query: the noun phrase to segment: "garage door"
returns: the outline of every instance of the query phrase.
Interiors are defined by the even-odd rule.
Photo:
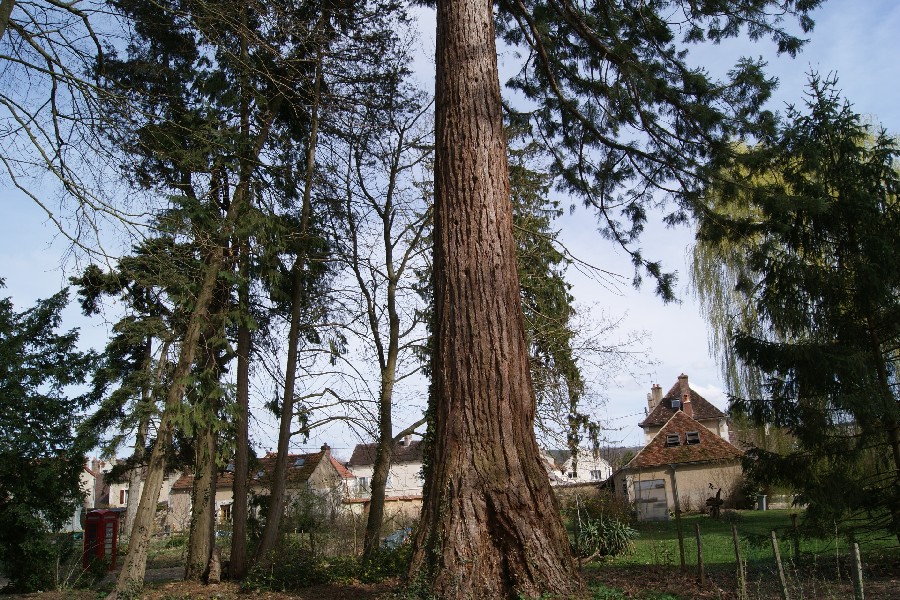
[[[665,481],[663,479],[636,481],[635,483],[637,511],[639,520],[668,520],[668,511],[666,499]]]

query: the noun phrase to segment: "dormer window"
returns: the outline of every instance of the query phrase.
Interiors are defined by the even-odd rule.
[[[681,441],[680,434],[676,433],[666,434],[666,439],[665,446],[668,447],[681,446]]]
[[[685,435],[686,444],[691,445],[700,443],[700,435],[698,431],[688,431]]]
[[[672,399],[671,402],[671,406],[673,410],[680,410],[682,406],[682,403],[680,399]]]

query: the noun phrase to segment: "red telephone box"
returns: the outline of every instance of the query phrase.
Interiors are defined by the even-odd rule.
[[[117,547],[119,512],[103,509],[97,509],[87,513],[85,521],[83,560],[83,567],[88,568],[91,562],[96,559],[106,559],[109,565],[108,569],[111,571],[115,569]]]

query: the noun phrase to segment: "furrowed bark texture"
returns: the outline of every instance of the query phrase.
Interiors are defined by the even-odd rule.
[[[436,397],[434,460],[410,570],[410,583],[445,599],[536,597],[546,593],[568,598],[582,588],[547,475],[540,463],[533,427],[535,404],[528,364],[516,268],[505,138],[503,131],[491,2],[484,0],[443,0],[438,2],[436,110],[435,221],[435,296],[436,322],[433,378]]]

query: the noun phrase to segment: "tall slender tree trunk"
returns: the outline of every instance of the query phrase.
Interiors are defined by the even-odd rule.
[[[166,451],[171,444],[174,430],[174,417],[184,393],[186,380],[194,360],[201,332],[207,321],[210,304],[215,291],[218,275],[224,264],[224,249],[218,244],[212,251],[204,270],[195,305],[182,341],[178,359],[167,396],[150,461],[141,499],[136,514],[128,551],[114,589],[108,596],[108,600],[131,596],[142,588],[146,567],[147,554],[154,524],[154,518],[166,467]]]
[[[370,485],[371,490],[368,515],[363,547],[363,556],[365,560],[372,559],[380,546],[381,530],[383,525],[386,491],[386,485],[392,462],[394,447],[392,417],[392,395],[396,366],[396,355],[393,359],[390,374],[382,370],[381,391],[379,401],[379,437]]]
[[[238,316],[236,394],[237,411],[235,419],[236,439],[234,466],[232,517],[232,532],[229,571],[228,575],[231,580],[243,580],[247,570],[247,537],[249,474],[249,364],[251,348],[250,315],[250,243],[248,235],[238,240]],[[243,67],[240,83],[241,103],[241,132],[245,139],[250,139],[250,102],[246,69],[250,66],[247,30],[247,3],[241,3],[241,54]],[[249,180],[253,170],[246,157],[242,157],[241,176],[247,180],[248,197],[247,208],[253,203]]]
[[[240,281],[238,290],[239,316],[240,322],[238,328],[236,389],[237,411],[235,419],[236,435],[236,445],[234,465],[231,548],[228,577],[233,580],[241,580],[245,577],[247,569],[247,537],[249,474],[249,434],[248,429],[249,407],[249,360],[251,349],[251,332],[248,324],[249,312],[249,244],[243,242],[240,252]]]
[[[393,390],[396,381],[400,339],[400,319],[397,306],[397,288],[399,276],[394,264],[392,228],[394,216],[393,196],[399,152],[402,142],[398,142],[398,151],[395,155],[382,216],[382,237],[385,254],[385,268],[387,277],[386,306],[388,317],[388,342],[386,350],[382,340],[374,303],[369,303],[368,309],[371,332],[376,343],[380,365],[379,419],[378,424],[379,437],[371,482],[369,510],[364,538],[363,557],[367,560],[372,559],[379,548],[384,515],[386,487],[392,461],[394,447],[392,413]],[[365,284],[357,267],[357,276],[360,286],[364,288]]]
[[[216,514],[215,499],[217,482],[216,449],[218,401],[218,389],[221,369],[217,359],[215,338],[221,334],[222,314],[222,297],[215,301],[216,306],[206,332],[203,346],[206,353],[197,401],[201,408],[196,414],[195,456],[193,474],[191,517],[184,580],[200,581],[205,578],[214,543]],[[220,285],[220,297],[224,291]]]
[[[537,597],[547,593],[568,598],[582,588],[556,502],[540,460],[534,432],[535,399],[530,378],[516,267],[506,149],[503,130],[492,7],[490,0],[439,0],[437,10],[437,45],[434,281],[436,321],[433,384],[436,405],[432,466],[409,574],[412,584],[429,588],[435,597],[447,599]]]
[[[299,252],[292,269],[292,287],[291,316],[285,377],[285,384],[280,415],[279,436],[266,522],[255,556],[257,562],[267,561],[276,543],[284,506],[288,454],[294,410],[294,392],[298,359],[299,331],[303,310],[303,278],[307,257],[305,246]],[[323,55],[321,47],[317,58],[309,139],[299,235],[302,239],[308,233],[311,211],[311,197],[319,121],[319,112],[322,84],[322,67]],[[316,29],[324,23],[324,16],[319,19]]]
[[[140,499],[142,474],[146,449],[146,442],[150,421],[149,403],[151,402],[154,384],[150,372],[152,365],[152,338],[148,337],[144,345],[144,357],[142,363],[142,368],[145,372],[146,380],[142,389],[139,410],[141,414],[136,432],[132,456],[132,468],[129,474],[129,481],[128,496],[121,540],[125,543],[129,541],[132,528]]]

